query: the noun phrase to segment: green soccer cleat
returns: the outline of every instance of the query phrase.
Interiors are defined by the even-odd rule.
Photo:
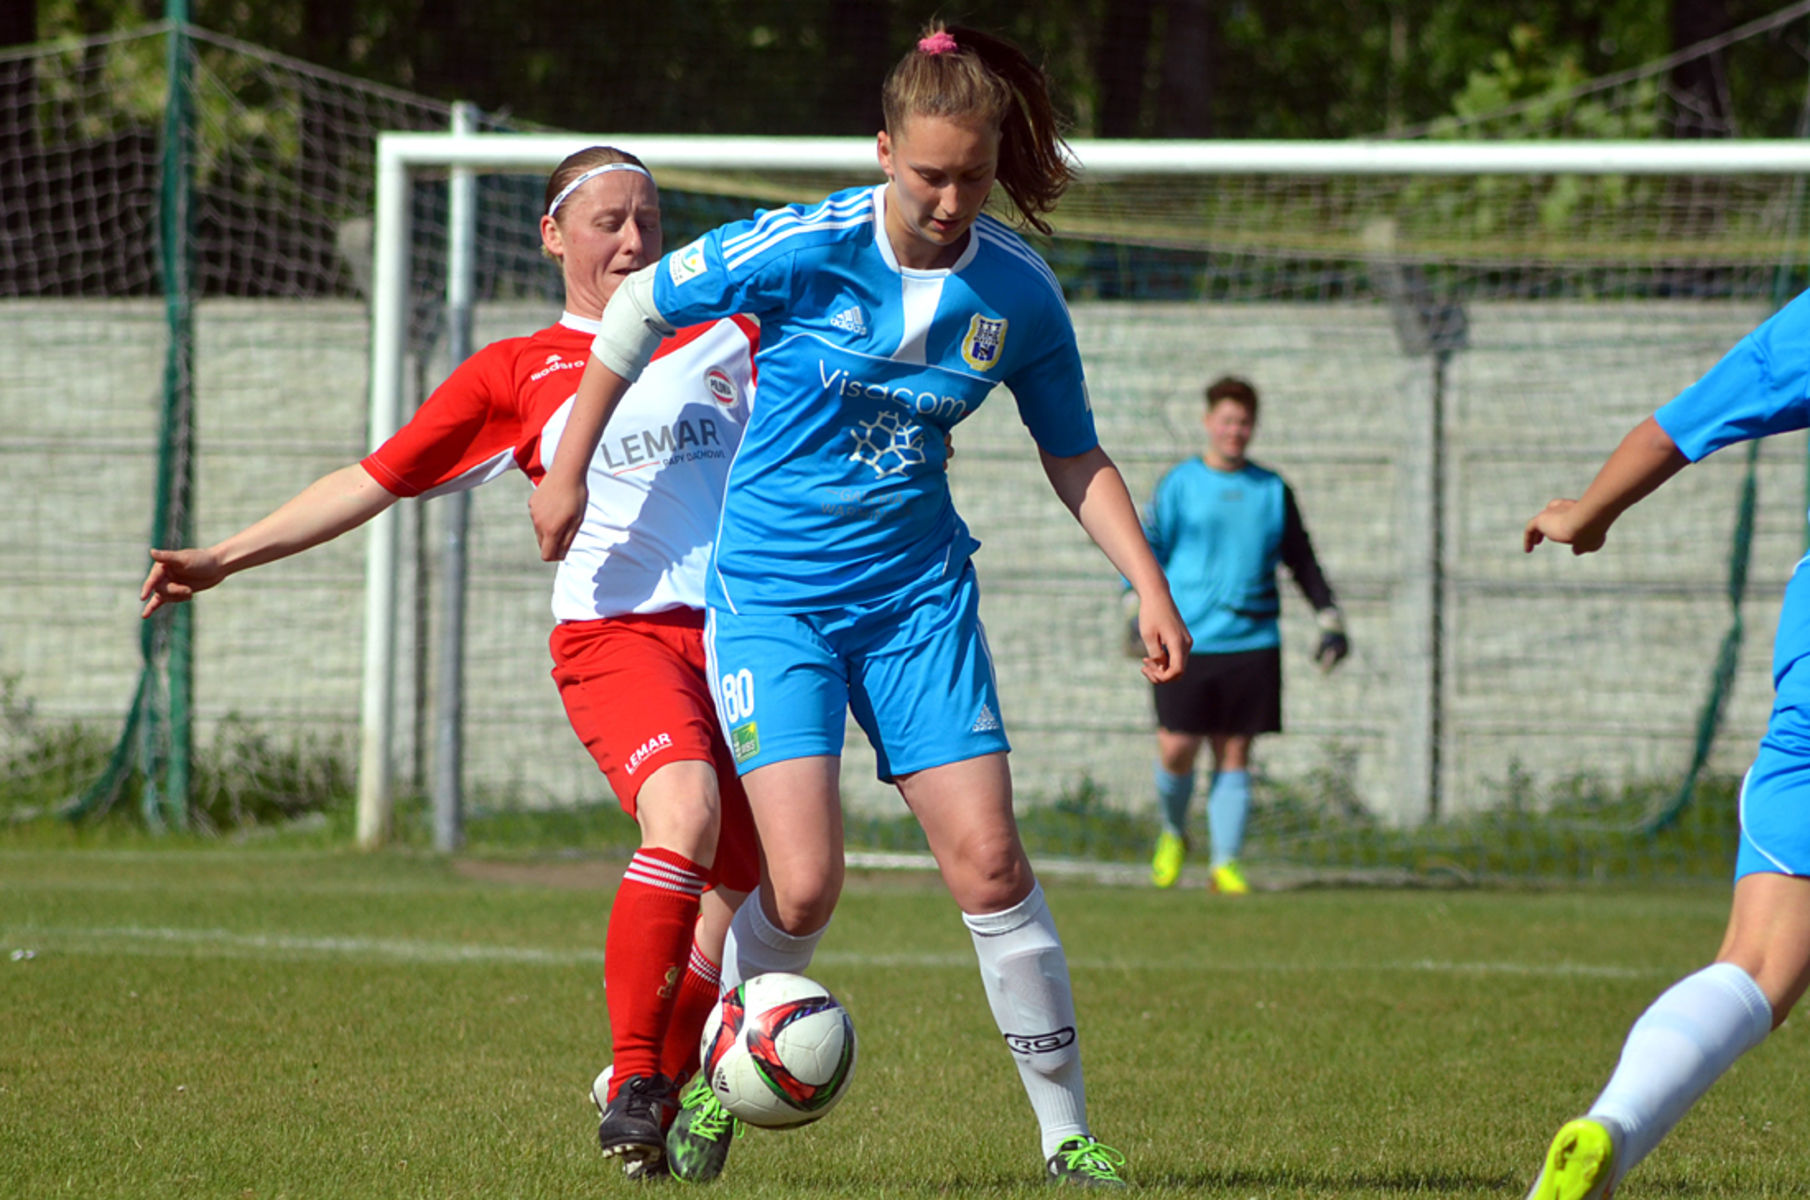
[[[701,1072],[681,1095],[678,1112],[666,1136],[666,1162],[674,1176],[689,1183],[705,1183],[716,1179],[723,1171],[733,1139],[741,1134],[743,1126],[722,1104]]]
[[[1527,1200],[1608,1200],[1614,1188],[1615,1141],[1611,1130],[1603,1122],[1586,1117],[1570,1121],[1561,1128],[1552,1142],[1541,1171],[1527,1195]]]
[[[1151,882],[1158,888],[1168,888],[1174,885],[1178,880],[1188,849],[1186,840],[1179,835],[1165,831],[1158,835],[1151,870]]]
[[[1046,1162],[1046,1178],[1053,1184],[1098,1187],[1125,1187],[1126,1183],[1118,1173],[1118,1168],[1125,1164],[1124,1154],[1088,1136],[1075,1136],[1064,1140]]]
[[[1236,861],[1228,861],[1212,868],[1211,875],[1212,890],[1223,895],[1235,896],[1248,895],[1251,889]]]

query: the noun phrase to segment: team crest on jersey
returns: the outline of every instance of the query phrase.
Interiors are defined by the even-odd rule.
[[[995,319],[976,314],[972,317],[969,329],[961,344],[962,356],[969,366],[979,371],[987,371],[997,364],[1002,353],[1008,322],[1003,318]]]
[[[670,278],[674,286],[678,286],[705,273],[709,269],[703,243],[700,239],[690,244],[671,255],[668,261]]]
[[[720,368],[713,367],[706,374],[705,380],[709,391],[716,400],[726,406],[735,404],[740,397],[738,387],[728,374]]]

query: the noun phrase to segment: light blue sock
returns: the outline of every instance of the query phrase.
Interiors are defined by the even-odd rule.
[[[1155,786],[1159,802],[1161,820],[1166,831],[1179,836],[1185,836],[1188,812],[1194,788],[1194,774],[1190,772],[1181,774],[1170,773],[1159,762],[1154,771]]]
[[[1217,773],[1207,799],[1207,810],[1211,847],[1211,865],[1216,867],[1240,857],[1250,800],[1249,772],[1245,770],[1223,770]]]

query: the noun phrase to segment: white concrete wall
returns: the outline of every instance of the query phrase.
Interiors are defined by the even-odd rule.
[[[1440,812],[1492,806],[1513,770],[1547,782],[1585,773],[1611,780],[1675,776],[1682,767],[1729,609],[1722,591],[1742,463],[1734,450],[1684,474],[1624,521],[1604,556],[1520,555],[1519,528],[1550,495],[1577,493],[1624,430],[1706,368],[1765,313],[1742,303],[1555,303],[1483,304],[1470,310],[1471,344],[1445,375],[1446,631]],[[1385,311],[1366,305],[1081,304],[1074,309],[1102,436],[1141,503],[1168,464],[1197,449],[1201,385],[1223,371],[1247,375],[1264,394],[1254,457],[1289,477],[1352,628],[1354,657],[1329,679],[1311,669],[1314,631],[1298,594],[1285,587],[1286,734],[1259,744],[1262,770],[1295,783],[1338,775],[1376,813],[1404,823],[1425,816],[1430,597],[1424,556],[1432,362],[1400,355]],[[163,346],[158,302],[0,302],[0,509],[16,541],[0,572],[15,602],[0,632],[0,668],[43,719],[114,723],[135,680],[137,587],[145,566]],[[1091,778],[1121,804],[1145,804],[1152,753],[1148,688],[1118,651],[1117,579],[1051,494],[1006,392],[957,431],[956,500],[980,538],[985,618],[1001,670],[1021,800],[1037,803]],[[198,311],[198,536],[212,541],[264,513],[315,477],[364,453],[367,353],[362,304],[208,301]],[[362,537],[235,578],[199,604],[197,688],[203,732],[228,715],[268,724],[280,734],[353,743],[361,640]],[[526,480],[511,477],[477,495],[471,549],[468,778],[476,799],[513,791],[529,803],[561,803],[601,794],[604,785],[566,725],[546,668],[548,568],[535,555],[525,513]],[[1796,435],[1765,444],[1742,669],[1714,765],[1739,771],[1763,725],[1770,697],[1766,665],[1780,587],[1804,547],[1804,440]],[[421,763],[413,732],[420,644],[414,572],[404,571],[399,756],[404,777]],[[556,314],[538,305],[493,305],[479,311],[479,341],[537,328]],[[858,808],[897,803],[871,780],[871,753],[851,729],[846,790]],[[421,505],[404,505],[405,544],[413,554]]]

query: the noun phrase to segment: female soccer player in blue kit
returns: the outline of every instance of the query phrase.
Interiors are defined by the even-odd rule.
[[[1801,558],[1785,591],[1772,659],[1776,697],[1768,727],[1740,794],[1740,840],[1730,921],[1715,963],[1671,986],[1632,1026],[1615,1072],[1586,1115],[1561,1127],[1529,1194],[1530,1200],[1602,1200],[1645,1157],[1719,1076],[1784,1020],[1810,981],[1810,572]],[[1576,555],[1599,550],[1613,521],[1681,469],[1725,445],[1810,426],[1810,293],[1799,297],[1741,341],[1709,373],[1628,433],[1579,499],[1554,499],[1527,524],[1523,541],[1528,552],[1544,540],[1568,544]]]
[[[878,155],[888,183],[838,192],[815,206],[779,209],[715,230],[626,281],[608,310],[557,458],[531,505],[544,556],[556,558],[583,505],[581,462],[662,331],[719,314],[751,313],[762,321],[756,404],[728,481],[708,592],[707,638],[721,717],[749,794],[767,860],[760,904],[744,905],[724,967],[724,987],[763,971],[804,969],[833,911],[845,876],[838,771],[849,707],[875,745],[880,776],[896,783],[920,824],[975,943],[988,997],[1040,1124],[1046,1174],[1073,1183],[1117,1185],[1121,1155],[1094,1139],[1087,1124],[1073,1000],[1063,948],[1016,830],[997,687],[977,608],[973,538],[952,505],[944,469],[946,433],[1003,381],[1012,391],[1055,492],[1140,595],[1145,676],[1159,682],[1181,672],[1190,642],[1119,472],[1097,442],[1069,312],[1049,267],[1003,224],[980,212],[997,180],[1027,223],[1037,227],[1071,179],[1043,73],[1013,46],[983,33],[935,25],[887,77]],[[693,1172],[687,1138],[704,1095],[691,1094],[667,1145],[675,1174],[707,1178],[721,1161]]]

